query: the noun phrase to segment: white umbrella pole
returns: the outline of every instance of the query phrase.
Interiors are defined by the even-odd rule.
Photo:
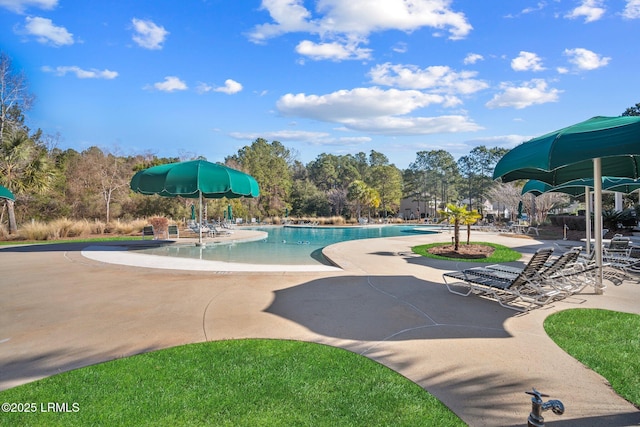
[[[603,273],[602,269],[603,265],[602,224],[602,189],[601,166],[601,158],[594,158],[593,161],[594,195],[594,217],[595,249],[597,271],[595,289],[595,294],[603,294],[603,290],[602,286],[603,282]]]
[[[591,197],[591,192],[590,188],[585,186],[585,193],[586,215],[586,254],[589,255],[591,254],[591,241],[592,237],[591,228],[591,212],[592,208]]]

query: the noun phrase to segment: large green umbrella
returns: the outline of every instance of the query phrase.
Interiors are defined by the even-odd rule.
[[[260,193],[258,183],[252,176],[228,167],[203,160],[195,160],[183,162],[167,164],[156,166],[137,172],[131,180],[130,186],[133,191],[148,195],[156,194],[166,197],[173,197],[198,198],[200,203],[199,216],[200,224],[202,224],[202,198],[220,198],[257,197]],[[202,232],[200,228],[198,244],[202,245]]]
[[[595,117],[580,123],[549,133],[526,142],[509,151],[495,166],[493,179],[501,178],[505,182],[521,179],[536,179],[555,186],[578,178],[594,178],[595,207],[595,230],[602,230],[602,202],[601,198],[602,188],[601,176],[626,177],[636,179],[640,177],[640,116],[622,116],[620,117]],[[596,262],[598,267],[602,267],[602,232],[597,232],[595,236],[596,244]],[[599,268],[599,285],[602,281],[602,269]]]
[[[521,179],[536,179],[555,186],[576,179],[594,177],[593,159],[600,159],[600,176],[640,178],[640,116],[622,116],[620,117],[595,117],[580,123],[552,132],[525,142],[506,153],[496,165],[494,171],[494,179],[501,178],[505,182]]]
[[[594,187],[594,183],[592,178],[582,179],[573,180],[557,186],[552,186],[539,180],[530,180],[526,182],[522,189],[521,194],[531,193],[537,196],[544,193],[551,192],[557,192],[567,194],[574,196],[580,196],[586,193],[585,201],[587,209],[587,213],[591,211],[590,205],[591,203],[589,193]],[[629,194],[636,190],[640,189],[640,180],[635,180],[630,178],[602,177],[602,191],[620,192],[625,194]],[[586,223],[587,241],[591,240],[591,226],[590,215],[586,215]],[[587,252],[590,252],[590,245],[587,245]]]
[[[15,197],[11,191],[5,187],[0,185],[0,198],[8,199],[14,201],[15,199]]]
[[[594,183],[592,178],[580,179],[574,180],[555,186],[546,183],[538,180],[530,180],[526,182],[522,189],[521,194],[531,193],[537,196],[544,193],[551,192],[558,192],[568,194],[574,196],[580,196],[586,193],[586,189],[594,189]],[[640,189],[640,180],[635,180],[630,178],[602,177],[602,191],[618,192],[628,194]]]

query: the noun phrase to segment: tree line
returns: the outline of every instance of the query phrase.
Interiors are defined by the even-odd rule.
[[[323,153],[307,164],[300,162],[294,152],[279,142],[260,138],[225,158],[224,164],[251,174],[260,185],[260,196],[255,199],[211,200],[206,204],[209,218],[222,217],[229,203],[237,216],[262,218],[278,216],[307,217],[386,217],[400,215],[400,201],[405,197],[417,203],[422,215],[434,215],[450,203],[463,204],[482,213],[484,201],[489,197],[503,201],[504,206],[513,210],[518,198],[504,195],[514,195],[518,190],[495,190],[503,185],[492,181],[493,167],[508,150],[501,148],[476,147],[456,161],[446,150],[418,151],[415,159],[406,170],[399,169],[382,153],[372,150],[368,153],[340,155]],[[9,232],[15,232],[17,224],[33,219],[47,221],[60,217],[108,221],[162,215],[177,219],[189,217],[192,200],[145,196],[133,193],[129,188],[130,179],[136,171],[160,164],[193,159],[193,156],[162,158],[151,153],[123,154],[116,148],[111,149],[92,147],[82,151],[58,148],[60,135],[46,135],[39,129],[31,130],[26,123],[24,114],[33,105],[34,97],[29,91],[26,76],[13,68],[11,58],[0,51],[0,184],[12,191],[16,197],[15,202],[6,200],[0,213],[0,223],[8,223]],[[638,115],[640,104],[625,110],[624,115]]]

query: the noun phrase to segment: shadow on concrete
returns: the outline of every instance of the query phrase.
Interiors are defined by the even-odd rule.
[[[545,416],[545,426],[564,427],[604,426],[611,427],[623,427],[636,426],[640,425],[640,411],[634,412],[594,417],[577,418],[573,419],[563,420],[553,415]]]
[[[0,246],[0,253],[6,252],[21,253],[63,252],[70,251],[95,250],[103,250],[102,247],[126,247],[132,249],[152,248],[165,245],[170,245],[176,242],[169,240],[128,240],[124,241],[103,241],[81,242],[63,242],[35,244],[19,244],[14,246],[4,247]]]
[[[264,311],[295,322],[323,336],[366,341],[460,338],[506,338],[511,336],[503,327],[505,320],[515,315],[514,311],[503,308],[493,302],[478,298],[461,298],[451,294],[442,284],[425,281],[412,276],[340,276],[313,280],[296,286],[275,291],[272,303]]]
[[[140,348],[132,352],[130,347],[121,347],[98,353],[91,353],[87,351],[70,351],[64,348],[33,354],[29,356],[19,355],[1,358],[0,363],[2,367],[0,371],[0,391],[50,376],[116,359],[154,351],[165,348],[157,345]]]

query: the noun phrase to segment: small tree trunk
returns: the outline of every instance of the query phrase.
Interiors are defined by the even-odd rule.
[[[459,233],[459,222],[457,218],[456,217],[454,224],[454,251],[459,251],[459,242],[460,238]]]
[[[7,207],[9,219],[9,234],[13,234],[17,232],[17,225],[15,215],[14,206],[15,202],[12,200],[7,200]]]

